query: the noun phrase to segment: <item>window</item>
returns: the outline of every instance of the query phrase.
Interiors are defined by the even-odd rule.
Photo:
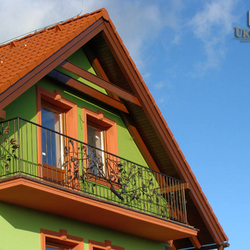
[[[41,116],[42,126],[47,128],[50,130],[42,129],[42,162],[52,166],[54,166],[58,168],[61,168],[63,161],[63,137],[56,133],[52,132],[53,131],[59,132],[60,133],[65,134],[63,128],[66,126],[63,124],[64,118],[64,112],[61,112],[55,109],[51,109],[51,105],[44,103],[43,102],[43,106],[41,110]]]
[[[96,112],[90,110],[83,107],[83,118],[84,138],[84,142],[88,144],[88,166],[91,170],[88,172],[95,175],[99,175],[100,177],[104,175],[108,175],[109,170],[107,164],[108,154],[103,151],[105,151],[111,154],[118,155],[117,131],[116,122],[104,116],[104,112],[99,110]]]
[[[97,175],[99,170],[99,172],[100,176],[101,175],[105,174],[105,161],[103,149],[104,150],[106,149],[105,144],[106,139],[105,134],[105,129],[95,125],[88,122],[87,123],[87,141],[88,145],[90,145],[88,148],[88,152],[89,156],[91,159],[91,161],[89,161],[89,166],[91,169],[90,173]],[[102,168],[97,169],[98,164]],[[97,150],[100,149],[102,150]]]
[[[48,129],[41,129],[39,126],[37,130],[38,144],[38,156],[39,176],[45,179],[53,182],[60,183],[64,182],[66,176],[67,170],[62,167],[64,160],[64,146],[68,144],[67,137],[63,136],[64,135],[72,137],[78,139],[77,126],[77,108],[76,104],[62,97],[60,92],[56,90],[52,92],[37,86],[37,123]],[[64,134],[62,135],[57,134],[59,133]],[[56,134],[54,131],[58,132]]]
[[[104,137],[105,132],[104,128],[99,128],[94,125],[90,125],[88,121],[87,126],[87,130],[88,144],[94,147],[99,148],[102,150],[105,150],[104,145],[105,135]]]
[[[59,232],[56,232],[44,229],[40,229],[41,237],[41,250],[83,250],[83,239],[79,237],[68,235],[66,230],[61,229]]]

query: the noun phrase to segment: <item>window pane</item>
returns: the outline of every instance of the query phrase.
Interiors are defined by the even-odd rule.
[[[62,139],[60,135],[54,133],[54,132],[44,129],[42,129],[42,158],[43,162],[50,165],[59,167],[61,166],[62,156],[61,152],[62,152],[62,145],[61,141]],[[43,126],[57,132],[62,132],[62,121],[61,114],[42,108],[41,111],[42,126]]]
[[[95,129],[91,126],[88,125],[87,128],[88,132],[87,130],[88,144],[95,147],[96,146],[95,139]]]
[[[88,144],[90,145],[98,148],[104,150],[104,146],[103,131],[92,126],[88,125],[87,126],[87,130]]]
[[[90,158],[89,161],[89,167],[93,169],[89,172],[96,175],[98,174],[102,175],[104,172],[105,171],[104,166],[104,154],[102,151],[98,150],[99,149],[103,150],[104,150],[104,140],[103,136],[104,132],[101,130],[90,125],[87,125],[87,132],[88,144],[91,146],[98,148],[96,149],[89,147],[89,153],[88,153]],[[100,169],[100,165],[102,166]]]

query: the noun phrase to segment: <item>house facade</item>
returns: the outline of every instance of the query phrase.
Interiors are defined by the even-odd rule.
[[[121,40],[106,10],[101,9],[96,11],[47,28],[0,46],[0,231],[0,249],[40,249],[44,250],[59,249],[119,250],[152,249],[156,250],[193,249],[223,249],[228,246],[228,239],[219,223],[179,147]]]

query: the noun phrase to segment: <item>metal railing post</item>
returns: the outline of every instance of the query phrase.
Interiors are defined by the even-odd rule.
[[[17,125],[18,139],[18,146],[19,144],[18,151],[18,160],[19,172],[19,176],[21,174],[20,163],[20,131],[19,120],[19,116],[17,119]]]

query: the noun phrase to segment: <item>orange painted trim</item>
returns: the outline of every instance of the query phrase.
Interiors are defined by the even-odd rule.
[[[54,91],[55,95],[54,100],[59,101],[60,103],[61,99],[61,92],[57,90]]]
[[[61,97],[60,92],[56,90],[55,91],[54,93],[39,86],[37,86],[37,123],[41,125],[41,102],[42,100],[52,104],[57,107],[65,111],[67,125],[66,126],[66,134],[71,137],[72,137],[77,140],[78,140],[78,130],[77,126],[78,122],[77,117],[77,104],[65,98]]]
[[[46,250],[46,242],[50,242],[59,243],[65,245],[70,246],[70,249],[75,250],[82,250],[84,249],[84,245],[83,238],[78,237],[70,235],[67,234],[67,230],[60,229],[60,231],[58,232],[48,230],[44,229],[40,229],[41,248],[41,250]]]
[[[83,48],[83,50],[88,59],[90,63],[97,75],[98,76],[109,82],[110,82],[107,76],[100,63],[98,59],[93,53],[88,46],[89,45],[85,45]],[[106,90],[108,94],[108,95],[112,97],[120,102],[121,102],[120,98],[115,94],[110,91]]]
[[[193,237],[189,237],[190,240],[193,245],[196,249],[200,249],[201,248],[201,244],[196,236],[191,236]]]
[[[67,76],[66,80],[61,79],[67,75],[65,75],[55,70],[53,70],[49,75],[51,78],[63,83],[83,93],[96,99],[100,101],[106,105],[108,105],[114,108],[123,111],[121,112],[129,113],[127,109],[124,104],[120,101],[104,94],[74,79]],[[55,75],[56,73],[56,77]]]
[[[60,92],[56,90],[52,92],[43,88],[39,86],[38,85],[36,89],[37,111],[37,124],[41,125],[41,115],[42,101],[44,101],[54,105],[55,106],[64,111],[66,120],[66,135],[76,139],[78,140],[78,128],[77,123],[78,125],[77,114],[77,107],[76,103],[73,102],[62,97]],[[39,177],[43,177],[43,173],[42,154],[42,147],[41,128],[37,126],[38,156],[38,169]]]
[[[95,112],[84,107],[82,107],[82,112],[83,116],[82,117],[83,123],[83,127],[84,135],[83,140],[86,144],[87,142],[87,122],[90,117],[94,119],[96,124],[100,124],[100,126],[105,128],[107,140],[107,145],[106,151],[107,151],[113,154],[118,155],[118,148],[117,129],[117,123],[114,121],[104,116],[102,111],[98,110],[100,111]]]
[[[85,79],[106,90],[110,91],[124,99],[135,104],[139,106],[141,106],[140,102],[138,101],[137,97],[117,87],[113,84],[89,72],[85,70],[74,64],[67,61],[63,61],[59,66],[64,69]]]
[[[50,164],[43,163],[42,172],[43,172],[42,175],[43,178],[49,181],[57,182],[57,183],[61,184],[64,179],[65,175],[65,170],[63,169],[58,168],[54,166],[48,165]]]
[[[123,247],[112,245],[111,241],[107,240],[106,239],[104,243],[91,240],[88,241],[89,245],[89,250],[100,250],[98,249],[103,250],[125,250],[125,248]]]
[[[130,209],[128,209],[99,200],[89,198],[80,192],[75,192],[70,189],[59,187],[55,184],[51,184],[46,182],[43,183],[35,178],[24,179],[24,178],[14,178],[7,181],[2,180],[0,183],[0,193],[1,191],[0,201],[9,203],[48,213],[54,214],[68,218],[104,227],[145,238],[162,242],[167,242],[168,240],[185,238],[193,236],[197,236],[198,231],[194,228],[162,219]]]
[[[169,240],[167,243],[172,246],[166,246],[165,250],[176,250],[176,249],[173,243],[173,240]]]

